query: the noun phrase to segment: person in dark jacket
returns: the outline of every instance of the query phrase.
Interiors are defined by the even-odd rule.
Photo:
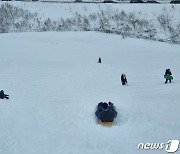
[[[116,117],[116,112],[108,109],[108,104],[107,103],[103,103],[102,106],[103,110],[98,114],[98,118],[102,121],[100,122],[113,122],[115,117]]]
[[[117,116],[117,112],[113,103],[109,102],[108,103],[108,109],[115,112],[115,118]]]
[[[166,69],[165,74],[166,75],[170,75],[168,76],[172,75],[171,70],[170,69]],[[169,80],[170,84],[171,83],[171,79],[169,79],[166,78],[165,84],[166,82],[167,84],[168,80]]]
[[[97,109],[95,113],[95,114],[98,118],[98,115],[101,111],[102,113],[103,108],[102,107],[103,102],[99,102],[101,103],[98,103]]]
[[[108,103],[108,109],[110,110],[114,110],[114,106],[113,103],[109,102]]]
[[[3,98],[9,99],[9,95],[5,94],[3,90],[1,90],[0,93],[0,99],[5,99]]]
[[[127,79],[125,74],[123,74],[122,73],[121,78],[122,85],[126,85],[127,83]]]
[[[98,63],[101,63],[101,58],[99,56]]]

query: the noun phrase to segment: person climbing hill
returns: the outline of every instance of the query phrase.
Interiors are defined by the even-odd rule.
[[[165,72],[164,78],[166,79],[165,81],[165,85],[169,80],[170,84],[172,79],[173,79],[172,74],[170,69],[166,69]]]
[[[101,63],[101,57],[99,57],[98,62],[99,63]]]
[[[125,74],[122,74],[121,77],[121,81],[122,85],[126,85],[127,83],[127,79]]]

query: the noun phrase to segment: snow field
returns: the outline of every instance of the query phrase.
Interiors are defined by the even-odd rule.
[[[178,45],[172,45],[164,43],[134,39],[123,39],[119,36],[92,32],[48,32],[44,33],[22,33],[0,34],[1,50],[1,61],[0,59],[1,73],[0,80],[2,89],[11,96],[9,100],[0,100],[0,153],[5,154],[60,154],[97,154],[101,153],[106,154],[116,154],[120,153],[127,154],[152,153],[152,151],[137,150],[138,143],[155,142],[159,143],[166,142],[171,139],[180,139],[180,133],[179,105],[180,95],[179,88],[180,83],[179,80],[180,76],[179,61],[180,54]],[[112,101],[116,107],[118,112],[118,116],[114,125],[110,126],[103,126],[97,123],[94,114],[96,105],[101,101]],[[165,85],[163,75],[166,68],[171,68],[174,77],[174,81]],[[128,86],[121,86],[120,77],[122,73],[126,74],[128,81]],[[164,154],[166,150],[154,150],[153,153]],[[102,64],[98,64],[97,62],[99,55],[102,59]]]

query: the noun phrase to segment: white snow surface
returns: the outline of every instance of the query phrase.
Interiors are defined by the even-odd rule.
[[[167,143],[168,140],[173,139],[180,140],[180,60],[180,46],[138,39],[122,39],[119,35],[105,34],[94,32],[45,32],[35,33],[9,33],[0,35],[1,48],[0,68],[1,72],[0,79],[0,88],[10,95],[10,100],[0,100],[0,154],[140,154],[166,154],[165,149],[161,150],[138,150],[136,146],[140,143]],[[96,106],[100,101],[111,101],[116,107],[118,114],[115,123],[111,126],[104,126],[97,123],[94,113]],[[172,83],[165,84],[163,75],[166,68],[171,68],[174,78]],[[128,86],[122,86],[119,79],[122,73],[126,74],[128,81]],[[97,64],[98,57],[102,57],[102,64]]]

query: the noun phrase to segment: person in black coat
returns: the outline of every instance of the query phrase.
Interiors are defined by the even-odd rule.
[[[113,122],[115,117],[116,117],[117,113],[118,112],[113,111],[108,109],[108,104],[107,103],[103,103],[102,106],[103,109],[102,112],[101,111],[98,115],[98,117],[101,121],[102,122]]]
[[[103,102],[99,102],[101,103],[98,103],[97,110],[96,110],[95,114],[98,118],[99,113],[102,112],[103,108],[102,107]]]
[[[99,56],[98,63],[101,63],[101,58]]]
[[[108,109],[114,112],[115,112],[115,117],[117,117],[117,112],[113,103],[109,102],[108,103]]]
[[[165,74],[166,75],[172,75],[171,70],[170,69],[166,69]],[[169,79],[166,78],[165,84],[166,82],[167,84],[168,80],[169,80],[170,84],[171,83],[171,79]]]
[[[122,73],[121,78],[122,85],[126,85],[127,83],[127,79],[125,74],[123,74]]]
[[[1,90],[0,93],[0,99],[5,99],[3,98],[9,99],[9,95],[5,94],[3,90]]]

